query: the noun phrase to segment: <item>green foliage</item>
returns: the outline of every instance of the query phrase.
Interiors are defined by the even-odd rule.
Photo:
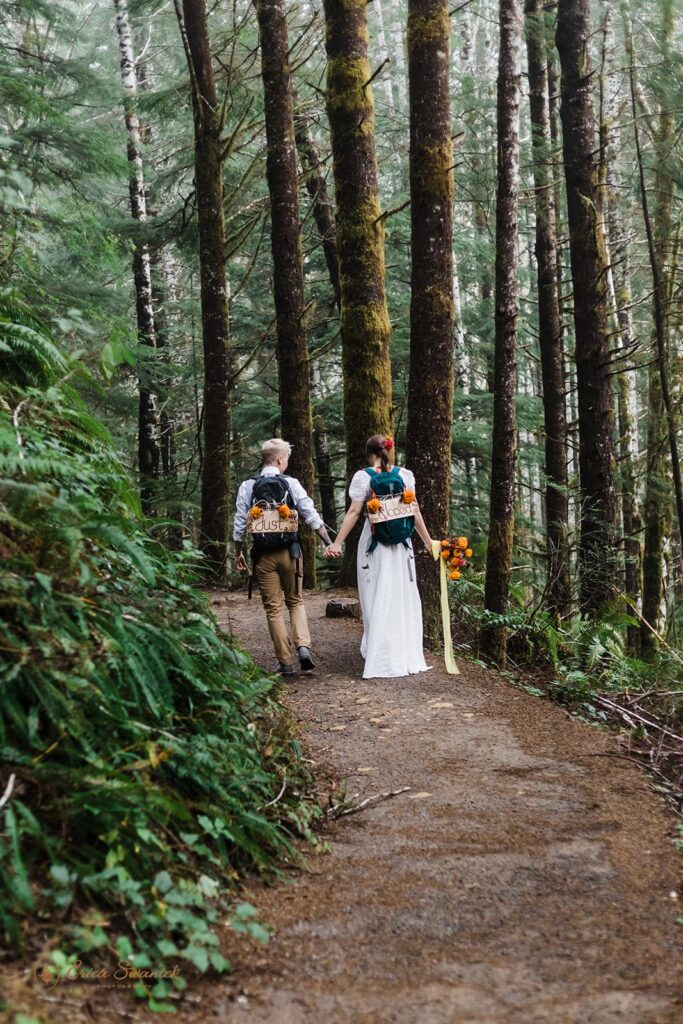
[[[291,837],[308,832],[315,810],[288,794],[306,783],[289,723],[275,698],[274,683],[220,631],[202,595],[191,586],[197,554],[190,546],[173,556],[147,535],[138,514],[138,500],[105,431],[77,396],[71,381],[88,381],[82,364],[59,355],[47,330],[6,306],[0,310],[0,346],[5,384],[0,394],[0,542],[3,614],[0,626],[0,757],[3,781],[15,773],[14,792],[0,814],[0,926],[7,942],[22,943],[25,920],[49,917],[61,931],[60,948],[81,950],[109,948],[138,965],[182,957],[200,970],[226,970],[215,933],[240,870],[272,868],[278,858],[295,856]],[[238,906],[234,926],[263,939],[262,926]],[[276,802],[285,772],[289,788]]]

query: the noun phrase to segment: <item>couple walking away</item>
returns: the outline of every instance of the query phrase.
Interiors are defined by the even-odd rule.
[[[297,529],[300,518],[324,541],[326,558],[340,558],[344,541],[362,515],[365,519],[359,542],[357,560],[358,588],[364,627],[360,651],[365,661],[363,678],[398,677],[429,670],[423,652],[422,610],[416,579],[412,534],[416,531],[429,552],[434,546],[415,499],[415,480],[412,471],[392,464],[393,441],[381,435],[373,435],[366,444],[367,466],[355,473],[349,485],[350,504],[334,544],[330,539],[319,513],[300,482],[286,473],[292,445],[276,437],[262,444],[263,466],[257,475],[244,481],[238,490],[233,535],[238,571],[248,571],[243,545],[248,534],[252,539],[253,580],[258,584],[281,673],[285,676],[295,675],[294,661],[283,614],[283,600],[289,612],[292,637],[302,672],[314,669],[308,624],[302,590],[302,561]]]

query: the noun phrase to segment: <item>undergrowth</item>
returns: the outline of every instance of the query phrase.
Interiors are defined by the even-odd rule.
[[[0,931],[16,950],[35,940],[52,948],[56,967],[91,949],[111,952],[142,967],[182,958],[201,970],[229,968],[218,948],[216,925],[230,915],[236,929],[267,937],[248,904],[229,911],[235,900],[235,882],[243,870],[272,870],[280,858],[294,859],[293,836],[309,833],[315,806],[297,794],[308,784],[291,726],[276,698],[273,681],[220,632],[204,597],[193,586],[198,555],[190,547],[171,555],[151,537],[139,515],[138,498],[103,426],[89,414],[76,389],[85,368],[59,354],[45,328],[7,300],[0,312],[0,548],[2,579],[0,634],[0,798],[13,774],[11,792],[0,814]],[[184,987],[183,977],[155,985],[151,1004],[161,1008],[171,986]]]

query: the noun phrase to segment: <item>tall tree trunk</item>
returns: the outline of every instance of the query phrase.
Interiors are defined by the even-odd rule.
[[[619,448],[619,472],[624,558],[624,592],[632,603],[639,604],[642,588],[642,554],[640,536],[642,528],[636,474],[639,451],[638,446],[637,411],[635,400],[636,375],[633,369],[633,350],[636,343],[631,311],[632,297],[630,276],[629,231],[627,215],[622,206],[621,197],[623,190],[621,167],[622,141],[620,121],[622,111],[621,92],[624,77],[621,65],[621,51],[616,45],[611,19],[609,0],[604,1],[604,43],[606,66],[604,73],[604,99],[601,123],[601,145],[604,167],[604,188],[606,196],[610,294],[618,346],[621,351],[619,357],[619,371],[616,377]],[[640,629],[631,624],[627,629],[628,650],[637,655],[640,649]]]
[[[312,363],[311,382],[311,388],[317,407],[313,421],[313,429],[318,485],[320,496],[321,510],[324,522],[330,532],[337,532],[337,516],[335,490],[328,436],[323,415],[320,410],[324,403],[324,399],[320,369],[317,360]]]
[[[178,551],[182,550],[183,532],[183,512],[177,480],[178,476],[175,455],[176,422],[173,404],[173,380],[169,369],[172,359],[169,343],[171,332],[171,318],[169,312],[169,303],[176,300],[176,288],[177,269],[171,255],[168,242],[150,246],[150,266],[156,345],[160,353],[160,358],[166,369],[159,372],[158,387],[160,408],[159,441],[161,472],[164,479],[163,498],[166,510],[165,515],[171,522],[164,532],[165,542],[170,549]],[[136,64],[136,77],[140,92],[151,92],[154,85],[152,60],[148,57]],[[148,149],[153,146],[156,135],[154,125],[149,121],[140,125],[141,140]],[[159,202],[151,186],[146,187],[147,210],[150,218],[156,218],[159,211]]]
[[[365,441],[374,433],[390,433],[393,416],[390,353],[390,328],[385,291],[384,231],[378,191],[374,131],[374,108],[367,51],[366,0],[324,0],[326,24],[327,76],[326,103],[331,132],[337,216],[337,239],[341,288],[341,326],[347,478],[365,465]],[[354,531],[347,544],[341,575],[343,582],[354,583],[356,576],[356,555],[359,531]]]
[[[156,370],[156,341],[149,248],[136,240],[133,255],[133,273],[136,298],[136,314],[138,339],[143,348],[138,357],[139,402],[138,407],[138,461],[142,510],[147,516],[154,513],[154,480],[158,477],[160,464],[158,403],[155,384]],[[141,225],[147,220],[147,214],[140,125],[137,110],[137,84],[134,53],[128,14],[127,0],[114,0],[122,82],[124,95],[123,99],[129,169],[129,191],[131,215]],[[145,349],[152,350],[148,355]]]
[[[310,128],[309,120],[304,114],[296,112],[297,96],[293,89],[292,98],[295,109],[294,120],[296,143],[314,218],[321,240],[337,312],[341,312],[341,290],[337,249],[335,217],[317,147]],[[325,419],[318,403],[313,422],[313,432],[317,477],[323,517],[328,530],[337,531],[337,520],[335,491]],[[321,388],[319,367],[314,362],[311,373],[311,385],[313,396],[319,403]]]
[[[390,65],[383,68],[381,80],[381,87],[384,93],[385,101],[388,114],[393,117],[395,113],[393,76],[391,72],[391,66],[384,23],[382,0],[373,0],[372,11],[377,23],[377,39],[380,60],[383,65]]]
[[[337,308],[341,311],[341,291],[337,247],[335,217],[317,147],[311,132],[309,121],[305,114],[294,113],[295,136],[300,160],[305,177],[305,185],[311,200],[313,216],[323,245],[323,249]],[[293,92],[293,102],[296,107],[297,97]]]
[[[674,187],[670,167],[670,153],[674,130],[672,110],[662,101],[656,138],[656,162],[654,223],[650,218],[648,196],[640,140],[634,76],[634,54],[630,43],[632,104],[642,203],[653,282],[653,360],[649,367],[648,396],[647,474],[645,506],[645,538],[643,568],[643,617],[656,632],[663,630],[665,614],[665,590],[663,580],[664,547],[671,534],[672,518],[670,482],[673,477],[680,535],[683,539],[683,487],[677,441],[675,414],[670,391],[668,365],[669,333],[668,288],[668,256],[672,233],[671,210]],[[668,54],[673,40],[674,20],[673,0],[662,0],[662,40],[664,53]],[[641,633],[641,648],[644,656],[652,658],[659,642],[644,624]]]
[[[617,574],[615,539],[616,504],[614,485],[614,465],[613,419],[610,382],[607,271],[600,205],[590,50],[590,0],[559,0],[556,37],[561,66],[561,115],[574,305],[575,340],[580,448],[579,455],[582,513],[579,558],[581,611],[586,614],[594,614],[615,595]]]
[[[497,96],[497,156],[494,390],[490,514],[485,583],[485,610],[501,615],[507,611],[514,531],[514,498],[516,450],[516,408],[517,241],[518,231],[520,64],[521,30],[521,5],[518,0],[499,0],[500,36]],[[480,640],[480,649],[500,666],[504,666],[506,657],[506,630],[497,625],[483,628]]]
[[[570,610],[571,593],[569,572],[567,434],[565,403],[565,367],[557,286],[557,237],[549,106],[544,12],[542,0],[526,0],[526,33],[535,198],[535,240],[539,317],[539,341],[541,357],[545,435],[546,508],[548,575],[548,605],[554,616],[566,616]]]
[[[274,289],[277,330],[277,347],[280,411],[282,435],[294,445],[289,468],[309,493],[313,494],[314,480],[312,445],[313,429],[310,396],[310,373],[306,334],[303,321],[305,304],[298,193],[297,166],[285,0],[255,0],[261,47],[262,76],[264,88],[267,153],[266,172],[270,196]],[[303,527],[300,534],[304,563],[304,587],[315,587],[316,538],[308,527]]]
[[[430,531],[439,538],[448,535],[451,479],[451,436],[453,393],[453,357],[454,327],[452,229],[453,184],[449,80],[450,26],[447,0],[408,0],[408,55],[410,110],[410,156],[411,246],[410,367],[406,445],[406,461],[417,477],[421,510]],[[431,554],[420,548],[417,558],[417,573],[422,601],[425,640],[431,647],[437,645],[440,634],[439,582]]]
[[[201,544],[211,571],[220,579],[224,574],[227,555],[229,504],[232,357],[229,339],[228,303],[225,266],[226,253],[221,142],[221,118],[212,65],[205,0],[183,0],[183,14],[175,0],[188,61],[192,86],[195,138],[195,186],[198,221],[202,323],[204,362],[203,413],[203,452],[201,498]]]

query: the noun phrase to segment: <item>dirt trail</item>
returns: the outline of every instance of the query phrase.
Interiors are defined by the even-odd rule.
[[[276,887],[254,886],[249,894],[277,932],[267,947],[246,948],[242,940],[229,950],[237,969],[227,986],[217,986],[202,1008],[222,1021],[261,1024],[651,1024],[683,1022],[682,943],[679,900],[680,862],[671,842],[672,823],[643,773],[622,759],[600,755],[617,749],[614,737],[569,719],[562,710],[515,690],[497,676],[461,662],[461,676],[447,677],[438,662],[431,672],[399,680],[361,680],[360,624],[323,617],[328,595],[309,597],[309,612],[319,666],[316,674],[294,680],[285,699],[301,724],[311,758],[331,763],[361,797],[409,785],[412,791],[334,823],[329,829],[330,852],[311,859],[311,872]],[[261,604],[238,595],[221,595],[214,607],[223,625],[239,636],[260,663],[274,667]]]

